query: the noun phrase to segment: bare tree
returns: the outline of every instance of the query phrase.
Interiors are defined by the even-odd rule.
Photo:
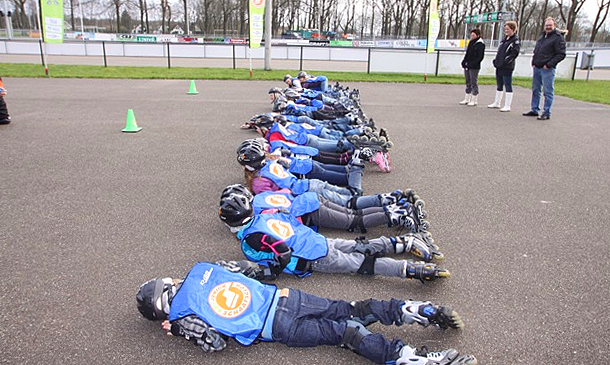
[[[578,14],[582,8],[586,0],[555,0],[559,8],[560,15],[567,28],[569,32],[566,36],[566,41],[570,41],[573,34],[574,29],[574,25],[577,19]]]
[[[593,43],[600,29],[605,22],[607,18],[609,12],[610,6],[610,0],[598,0],[598,11],[595,18],[591,31],[589,42]]]

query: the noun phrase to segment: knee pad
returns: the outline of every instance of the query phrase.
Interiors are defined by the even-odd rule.
[[[366,227],[364,225],[363,221],[362,210],[358,210],[353,213],[355,213],[354,218],[350,225],[348,229],[349,232],[354,232],[357,227],[361,233],[366,233],[367,231]],[[357,243],[356,247],[356,251],[363,253],[365,252],[359,250],[359,246],[362,246],[368,244],[368,241],[364,240],[363,241],[364,237],[360,237],[360,242],[358,238],[356,239]]]
[[[356,205],[358,198],[358,196],[354,195],[348,200],[347,204],[347,208],[355,210],[358,210],[356,209]]]
[[[349,349],[357,353],[360,345],[364,337],[372,333],[361,324],[355,321],[348,320],[346,321],[347,325],[342,341],[341,346]]]
[[[349,304],[351,305],[350,312],[352,319],[365,326],[367,326],[373,323],[378,321],[372,313],[370,307],[371,299],[366,299],[368,300],[352,302]]]
[[[378,256],[378,254],[374,254],[370,255],[365,253],[365,257],[363,262],[357,272],[358,274],[365,275],[374,275],[374,268],[375,262]]]

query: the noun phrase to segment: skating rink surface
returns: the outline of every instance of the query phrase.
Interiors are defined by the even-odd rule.
[[[136,309],[135,295],[139,285],[154,276],[184,276],[195,262],[243,258],[237,241],[217,218],[219,194],[226,185],[244,181],[234,155],[238,142],[256,135],[238,127],[253,115],[271,110],[266,91],[282,82],[197,81],[198,95],[187,95],[189,80],[4,79],[12,124],[0,126],[0,273],[3,279],[0,318],[1,363],[14,364],[282,364],[369,364],[366,360],[346,350],[332,347],[292,348],[268,342],[245,348],[232,341],[221,353],[207,354],[183,339],[166,338],[159,324],[143,319]],[[450,305],[462,315],[467,327],[460,331],[443,331],[436,328],[370,326],[372,330],[433,351],[451,347],[476,355],[480,364],[606,364],[610,354],[608,303],[610,258],[610,107],[556,97],[551,120],[541,121],[520,115],[529,109],[530,90],[516,87],[512,113],[504,113],[484,107],[493,101],[494,86],[482,86],[478,107],[459,106],[464,86],[378,83],[356,83],[347,85],[359,89],[366,114],[388,130],[395,147],[390,152],[393,170],[389,175],[368,164],[363,181],[366,194],[413,187],[426,202],[433,235],[447,259],[439,265],[451,271],[452,277],[427,284],[395,278],[316,274],[302,280],[283,275],[275,284],[297,288],[322,296],[347,300],[409,298]],[[142,131],[135,134],[122,133],[128,108],[133,110]],[[381,226],[368,232],[367,237],[396,234],[396,230]],[[359,234],[323,229],[325,236],[351,238]]]

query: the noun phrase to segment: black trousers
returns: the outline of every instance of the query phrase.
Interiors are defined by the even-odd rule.
[[[4,99],[4,97],[0,97],[0,120],[3,120],[10,119],[8,112],[6,103]]]

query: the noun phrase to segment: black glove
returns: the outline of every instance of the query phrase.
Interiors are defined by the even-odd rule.
[[[463,60],[461,63],[462,68],[466,69],[467,68],[467,64],[466,60]]]
[[[250,278],[257,278],[258,274],[262,274],[262,271],[258,264],[245,260],[239,261],[219,261],[215,263],[220,266],[221,266],[231,272],[236,273],[240,273]]]

